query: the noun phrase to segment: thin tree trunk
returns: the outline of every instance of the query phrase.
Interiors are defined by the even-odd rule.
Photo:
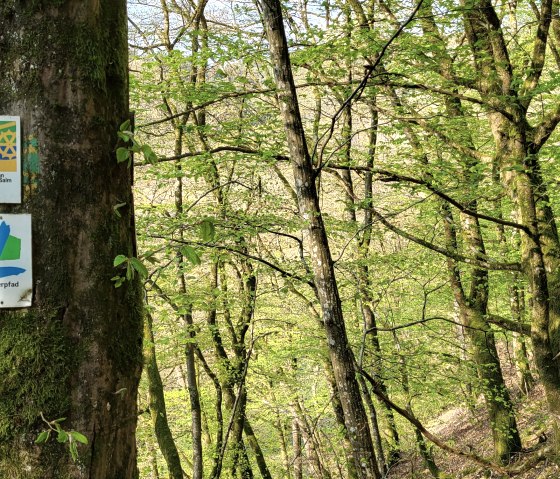
[[[207,321],[213,342],[216,359],[223,367],[222,378],[220,378],[221,388],[225,401],[226,409],[232,413],[230,420],[231,429],[227,429],[224,441],[231,435],[232,441],[231,449],[232,453],[232,460],[230,472],[234,478],[239,471],[243,478],[253,477],[242,436],[245,411],[246,395],[243,386],[238,383],[241,373],[240,368],[244,368],[244,363],[240,361],[237,370],[230,360],[223,343],[221,334],[216,321],[217,317],[217,310],[215,306],[208,312]],[[211,475],[211,479],[217,479],[221,476],[225,450],[227,443],[222,443],[221,451],[217,456],[217,462]],[[215,291],[218,287],[218,276],[219,265],[215,262],[211,268],[211,288]],[[225,271],[222,271],[220,286],[223,294],[227,294],[227,284]],[[239,342],[236,332],[232,330],[233,342],[239,347]],[[228,305],[225,304],[225,315],[229,315]],[[238,394],[233,390],[237,384]]]
[[[378,335],[375,315],[370,307],[371,297],[369,290],[364,288],[365,285],[370,283],[369,276],[369,270],[365,269],[365,274],[362,279],[361,302],[362,315],[364,320],[364,329],[369,332],[367,336],[373,359],[372,375],[378,383],[380,389],[385,396],[389,397],[386,385],[382,375],[382,353]],[[387,467],[390,467],[398,462],[401,454],[400,447],[400,440],[393,411],[385,403],[381,402],[381,406],[384,418],[384,425],[383,430],[387,443],[388,450],[387,455]]]
[[[151,479],[160,479],[160,477],[158,467],[156,448],[155,447],[149,439],[148,442],[148,451],[150,459],[151,471],[152,469],[151,475]]]
[[[249,459],[245,443],[243,440],[243,435],[247,397],[244,385],[241,385],[237,398],[229,392],[226,392],[226,404],[232,402],[231,407],[233,418],[232,438],[233,440],[232,451],[231,478],[237,477],[240,479],[252,479],[254,476]]]
[[[244,425],[244,431],[246,439],[249,445],[253,451],[258,468],[262,479],[273,479],[269,471],[265,458],[265,456],[262,450],[255,434],[252,428],[250,423],[247,418],[245,418]]]
[[[412,397],[410,389],[408,371],[405,357],[402,351],[401,345],[396,331],[393,331],[393,337],[395,348],[397,352],[402,385],[406,400],[406,404],[405,408],[411,417],[415,417],[412,407]],[[419,452],[427,468],[435,479],[443,479],[444,475],[439,468],[436,463],[430,448],[427,445],[421,431],[416,427],[414,427],[416,442]]]
[[[191,432],[193,448],[193,460],[192,479],[203,479],[202,416],[199,393],[197,382],[197,376],[195,360],[195,333],[191,306],[189,305],[188,312],[182,315],[183,320],[188,338],[185,345],[186,376],[191,413]],[[180,162],[176,166],[178,171],[177,178],[177,183],[175,193],[175,205],[177,214],[180,218],[183,214],[183,179],[180,173],[182,169]],[[179,290],[182,295],[187,296],[187,283],[185,271],[185,257],[180,250],[177,254],[177,261],[179,272],[179,276],[180,286]],[[180,155],[183,151],[183,121],[179,122],[175,129],[175,142],[174,155]],[[182,229],[180,231],[180,238],[184,239],[184,233]]]
[[[303,446],[306,453],[308,465],[309,465],[311,477],[318,479],[330,479],[330,474],[323,464],[319,455],[318,448],[318,444],[314,429],[309,422],[305,412],[298,401],[295,402],[295,412],[297,415],[299,423],[299,430],[302,436]]]
[[[388,471],[388,465],[385,456],[379,426],[377,414],[371,395],[361,374],[358,378],[359,379],[363,397],[369,412],[370,423],[372,434],[373,443],[379,468],[379,472],[381,477]]]
[[[256,293],[256,280],[251,265],[246,262],[242,264],[243,274],[239,276],[241,295],[243,300],[238,327],[234,327],[227,302],[224,302],[224,315],[232,336],[233,347],[236,358],[236,367],[230,360],[223,344],[221,335],[216,321],[217,311],[215,307],[209,312],[207,320],[215,348],[216,359],[223,365],[225,370],[222,381],[216,387],[221,384],[220,389],[225,399],[226,408],[232,412],[231,425],[231,434],[233,439],[231,472],[232,477],[251,478],[253,474],[243,439],[244,432],[250,446],[253,450],[259,471],[263,479],[271,478],[264,454],[245,412],[247,397],[242,371],[246,366],[248,355],[245,345],[245,335],[252,320],[254,309],[254,301]],[[219,284],[223,294],[227,294],[227,278],[225,268],[221,265],[214,263],[211,270],[211,286],[213,290],[218,289],[218,276],[221,280]],[[211,478],[215,479],[220,477],[222,468],[224,444],[221,451],[216,459]]]
[[[222,461],[223,436],[224,432],[224,425],[222,409],[222,402],[223,396],[222,387],[217,375],[211,369],[199,348],[197,346],[195,353],[207,376],[211,379],[216,391],[215,409],[216,413],[216,438],[213,459],[213,466],[209,477],[213,479],[219,476],[219,471],[221,467]]]
[[[145,366],[148,380],[149,394],[149,408],[156,437],[160,450],[165,459],[169,474],[170,479],[183,479],[183,474],[180,457],[168,423],[163,385],[158,368],[153,330],[153,319],[151,313],[146,313],[146,319],[144,327],[145,333],[145,345],[144,350]]]
[[[285,479],[292,479],[291,468],[287,444],[286,436],[280,413],[277,408],[275,412],[276,416],[276,419],[274,423],[275,428],[278,432],[282,453],[283,475],[281,476]]]
[[[294,479],[303,479],[302,447],[302,443],[301,432],[298,421],[297,416],[294,410],[294,416],[292,419],[292,438],[293,452],[294,456],[293,461]]]
[[[513,332],[513,342],[514,354],[518,385],[523,394],[528,395],[533,387],[535,381],[531,373],[525,340],[523,335]],[[515,321],[522,322],[524,313],[524,294],[517,284],[517,275],[513,278],[513,283],[510,287],[510,302],[512,318]]]
[[[187,383],[191,413],[191,422],[192,426],[191,430],[193,447],[192,464],[193,464],[192,473],[192,479],[203,479],[203,473],[202,421],[202,412],[197,381],[197,376],[195,360],[195,343],[194,345],[195,336],[192,312],[190,311],[183,316],[187,330],[187,342],[185,346],[185,357],[187,369]],[[183,273],[182,276],[182,285],[186,287]]]
[[[464,378],[461,382],[461,389],[464,395],[466,405],[470,412],[474,415],[476,414],[475,408],[476,404],[476,394],[473,387],[473,379],[476,375],[469,361],[468,348],[468,343],[465,331],[465,328],[461,322],[459,307],[456,301],[454,301],[453,318],[456,324],[455,328],[457,340],[460,348],[459,355],[459,371],[461,371]]]
[[[354,365],[352,352],[349,347],[337,285],[325,227],[321,215],[315,183],[316,179],[306,142],[297,100],[282,18],[282,10],[278,0],[268,0],[260,2],[265,21],[278,91],[278,96],[290,153],[301,217],[307,222],[314,278],[323,313],[322,317],[325,327],[330,356],[350,438],[359,478],[378,478],[379,474],[365,410],[361,398]]]
[[[378,335],[376,319],[373,308],[374,302],[372,295],[372,283],[369,266],[367,261],[371,244],[372,226],[373,176],[372,172],[365,172],[364,177],[364,203],[363,234],[359,241],[358,251],[361,260],[358,272],[358,285],[360,296],[360,305],[365,331],[368,331],[367,336],[373,360],[372,373],[383,393],[388,397],[388,391],[383,376],[383,355]],[[383,454],[380,456],[383,463],[381,470],[386,469],[397,463],[400,458],[400,440],[393,411],[385,403],[381,401],[381,409],[385,424],[384,431],[388,447],[386,463]],[[376,97],[372,96],[369,100],[369,112],[371,119],[367,166],[373,168],[375,163],[377,148],[379,116],[376,106]],[[377,436],[379,435],[378,424],[376,420],[372,424],[377,430]]]

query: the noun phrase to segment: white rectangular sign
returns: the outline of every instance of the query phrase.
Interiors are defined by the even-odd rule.
[[[0,203],[21,203],[21,180],[22,176],[21,161],[21,143],[20,118],[15,116],[0,116]]]
[[[32,300],[32,243],[31,214],[0,214],[0,308],[14,308],[31,306]]]

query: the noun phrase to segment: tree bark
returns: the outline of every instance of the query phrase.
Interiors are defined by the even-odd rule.
[[[319,446],[314,426],[308,421],[308,418],[298,399],[295,404],[295,414],[297,415],[299,422],[299,430],[302,437],[303,447],[307,457],[307,462],[309,469],[310,476],[319,479],[331,479],[331,475],[322,462],[319,453]]]
[[[303,479],[302,449],[302,443],[301,432],[297,415],[294,410],[294,416],[292,419],[292,440],[294,459],[293,457],[294,479]]]
[[[530,369],[530,365],[524,335],[513,332],[513,343],[514,355],[518,384],[520,389],[523,394],[528,395],[530,391],[533,387],[535,382]],[[522,322],[525,308],[524,295],[523,289],[520,289],[517,283],[517,275],[513,278],[513,283],[510,287],[510,303],[512,319],[517,322]]]
[[[31,479],[40,478],[74,479],[131,478],[137,477],[135,436],[137,387],[142,364],[142,312],[141,289],[137,280],[125,282],[118,290],[110,280],[115,274],[113,259],[118,255],[135,256],[132,212],[131,173],[126,164],[118,164],[114,155],[119,125],[129,118],[128,106],[126,4],[125,0],[44,0],[40,2],[1,2],[0,7],[0,43],[3,53],[0,62],[0,111],[20,116],[24,139],[37,146],[38,158],[24,155],[24,170],[31,172],[31,184],[25,188],[22,206],[3,206],[4,212],[33,214],[34,297],[31,309],[0,311],[0,476]],[[48,420],[65,417],[62,428],[82,432],[90,443],[79,447],[80,461],[73,462],[66,447],[53,440],[39,447],[33,441],[45,426],[40,419],[41,411]],[[118,203],[126,203],[116,216],[113,209]]]
[[[189,303],[186,313],[181,316],[185,326],[187,340],[185,346],[186,379],[191,411],[191,433],[193,446],[192,461],[192,479],[203,479],[202,419],[202,413],[198,388],[195,358],[196,337],[192,311],[192,307]],[[183,189],[183,179],[181,175],[182,166],[179,161],[177,165],[177,182],[175,192],[175,204],[177,217],[182,218],[184,212]],[[183,253],[179,251],[177,256],[179,283],[179,290],[182,295],[187,296],[187,280],[185,272],[185,265],[186,261]],[[174,155],[180,155],[183,151],[183,145],[184,119],[176,122],[174,130],[175,138]],[[181,228],[179,238],[184,239],[184,232]]]
[[[331,401],[336,421],[341,428],[342,442],[345,458],[346,467],[348,479],[355,479],[357,475],[355,464],[352,453],[352,449],[345,423],[343,409],[341,405],[332,367],[328,358],[326,358],[325,365],[326,378],[330,387],[332,399]]]
[[[379,469],[379,473],[381,477],[388,471],[388,464],[385,458],[377,414],[372,398],[365,381],[361,375],[358,378],[362,392],[363,397],[369,413],[371,432],[372,430],[372,438]]]
[[[148,451],[150,460],[151,470],[152,470],[151,475],[151,479],[160,479],[158,468],[157,456],[156,451],[155,445],[150,441],[148,445]]]
[[[501,182],[517,208],[519,221],[523,227],[521,238],[521,248],[522,262],[532,295],[531,318],[531,337],[536,365],[545,390],[549,411],[558,417],[560,413],[560,370],[554,359],[560,342],[560,315],[557,310],[559,286],[557,269],[558,261],[558,236],[552,211],[546,204],[546,188],[541,177],[538,155],[539,151],[555,129],[560,119],[560,112],[556,109],[544,116],[536,126],[530,127],[527,113],[542,74],[551,19],[552,0],[543,1],[538,18],[531,62],[524,79],[515,78],[499,19],[492,4],[486,0],[475,0],[463,13],[466,37],[471,48],[474,62],[481,75],[477,90],[499,108],[488,111],[487,115],[495,145],[495,160],[500,170]]]
[[[459,267],[453,260],[447,259],[451,285],[459,311],[459,316],[470,345],[470,354],[482,383],[482,390],[490,420],[496,458],[505,464],[510,460],[512,454],[521,451],[521,442],[509,393],[505,385],[492,329],[486,320],[488,297],[488,274],[486,270],[476,269],[471,273],[471,283],[469,295],[465,293]],[[478,221],[473,218],[463,218],[463,239],[471,254],[484,256],[485,251]],[[453,218],[449,209],[444,210],[447,247],[452,250],[457,247]]]
[[[265,456],[261,448],[256,436],[250,423],[246,417],[243,426],[246,439],[254,453],[257,464],[258,469],[262,479],[272,479],[270,472],[267,465]]]
[[[278,433],[280,443],[282,452],[282,457],[283,473],[282,478],[288,479],[292,479],[291,468],[287,444],[285,427],[284,426],[283,419],[279,409],[277,408],[275,412],[276,416],[276,419],[274,423],[274,426]]]
[[[144,337],[145,341],[144,354],[145,364],[148,381],[149,397],[149,408],[156,437],[160,450],[165,459],[169,474],[170,479],[183,479],[183,473],[179,454],[168,423],[164,393],[164,388],[158,367],[153,330],[153,320],[151,314],[147,312],[144,329],[145,333]]]
[[[352,352],[349,347],[341,304],[334,272],[334,268],[325,227],[322,218],[315,184],[316,180],[303,129],[291,67],[282,18],[281,6],[278,0],[263,0],[260,4],[262,9],[271,53],[278,92],[278,97],[289,149],[301,217],[307,224],[313,270],[318,295],[322,310],[330,357],[353,450],[359,478],[378,478],[379,474],[366,415],[356,378]]]

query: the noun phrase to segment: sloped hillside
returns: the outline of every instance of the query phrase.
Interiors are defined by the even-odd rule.
[[[518,423],[524,445],[523,452],[507,468],[512,477],[523,479],[560,479],[560,454],[554,448],[554,434],[552,422],[546,414],[544,393],[541,386],[536,386],[528,396],[518,396],[516,399]],[[465,407],[453,408],[446,411],[427,426],[428,430],[456,449],[489,458],[492,448],[491,438],[488,433],[489,425],[482,404],[478,404],[472,412]],[[441,470],[452,478],[471,479],[504,477],[493,471],[484,468],[467,458],[440,452],[435,446],[433,450],[437,464]],[[409,451],[398,464],[388,474],[388,479],[420,479],[433,477],[425,466],[419,454]]]

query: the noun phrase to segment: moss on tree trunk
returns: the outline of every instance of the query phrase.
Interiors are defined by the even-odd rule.
[[[118,165],[114,156],[118,125],[128,118],[126,19],[125,0],[38,0],[29,2],[7,1],[0,3],[0,44],[3,54],[0,58],[0,112],[21,117],[23,143],[37,144],[39,164],[27,155],[23,155],[23,170],[32,170],[21,205],[1,207],[4,213],[31,212],[33,225],[34,300],[32,309],[0,311],[0,374],[9,380],[0,382],[0,477],[21,478],[132,478],[137,476],[135,438],[136,412],[136,391],[141,365],[142,314],[138,283],[130,282],[116,290],[110,280],[115,274],[113,259],[117,254],[133,255],[131,175],[126,165]],[[90,443],[79,448],[80,460],[73,463],[66,447],[53,440],[41,447],[33,444],[38,432],[46,428],[40,417],[41,411],[49,420],[67,416],[62,428],[82,432]],[[127,203],[116,217],[113,207],[119,203]]]

